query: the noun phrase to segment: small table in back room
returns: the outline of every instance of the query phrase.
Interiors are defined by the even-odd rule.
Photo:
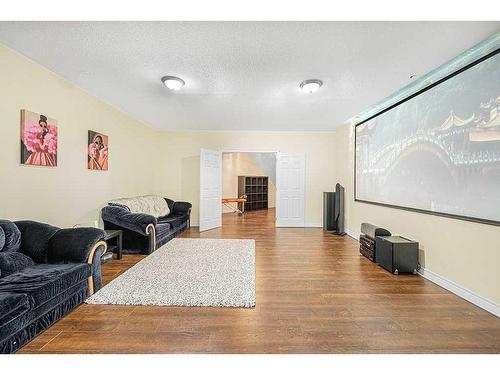
[[[116,253],[117,257],[117,259],[122,259],[122,244],[123,234],[121,230],[105,230],[106,233],[105,240],[108,246],[108,252],[112,253]]]

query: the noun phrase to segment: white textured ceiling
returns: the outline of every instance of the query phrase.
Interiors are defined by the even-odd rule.
[[[423,75],[499,30],[499,22],[0,22],[0,42],[14,49],[149,125],[159,129],[222,130],[330,130],[342,124],[351,117],[409,83],[409,75],[415,73]],[[171,92],[162,85],[160,78],[164,75],[175,75],[185,79],[186,85],[181,91]],[[323,87],[313,95],[303,94],[298,86],[301,80],[318,78],[324,81]]]

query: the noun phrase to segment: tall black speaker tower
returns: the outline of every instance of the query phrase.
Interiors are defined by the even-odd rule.
[[[335,205],[335,192],[324,192],[323,195],[323,230],[335,230],[336,228],[334,217]]]
[[[335,228],[336,234],[341,235],[345,235],[344,220],[344,197],[345,189],[337,182],[335,190],[335,197],[334,214]]]

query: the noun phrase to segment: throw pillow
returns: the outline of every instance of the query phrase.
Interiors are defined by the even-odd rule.
[[[22,239],[21,243],[20,252],[28,256],[37,263],[47,263],[47,258],[48,246],[50,238],[60,229],[48,224],[26,220],[24,221],[17,221],[16,224],[20,231]]]
[[[0,247],[0,251],[5,252],[13,251],[15,252],[19,251],[21,242],[21,235],[20,231],[16,225],[12,222],[8,220],[0,220],[0,226],[4,234],[4,244]]]
[[[0,255],[0,268],[1,278],[20,271],[35,264],[33,260],[29,257],[24,254],[17,252],[2,252]]]
[[[0,250],[1,252],[5,244],[5,233],[1,226],[0,227]]]

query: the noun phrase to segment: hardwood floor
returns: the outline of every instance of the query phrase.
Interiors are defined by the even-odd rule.
[[[359,255],[358,242],[348,237],[337,237],[318,228],[274,228],[274,211],[247,212],[243,217],[231,214],[224,215],[224,227],[200,234],[195,227],[181,237],[224,238],[254,238],[256,242],[257,303],[254,309],[83,305],[54,325],[22,349],[20,353],[500,353],[500,319],[469,303],[419,276],[409,275],[394,276]],[[108,282],[142,259],[142,256],[124,255],[122,260],[114,260],[104,265],[104,280]]]

